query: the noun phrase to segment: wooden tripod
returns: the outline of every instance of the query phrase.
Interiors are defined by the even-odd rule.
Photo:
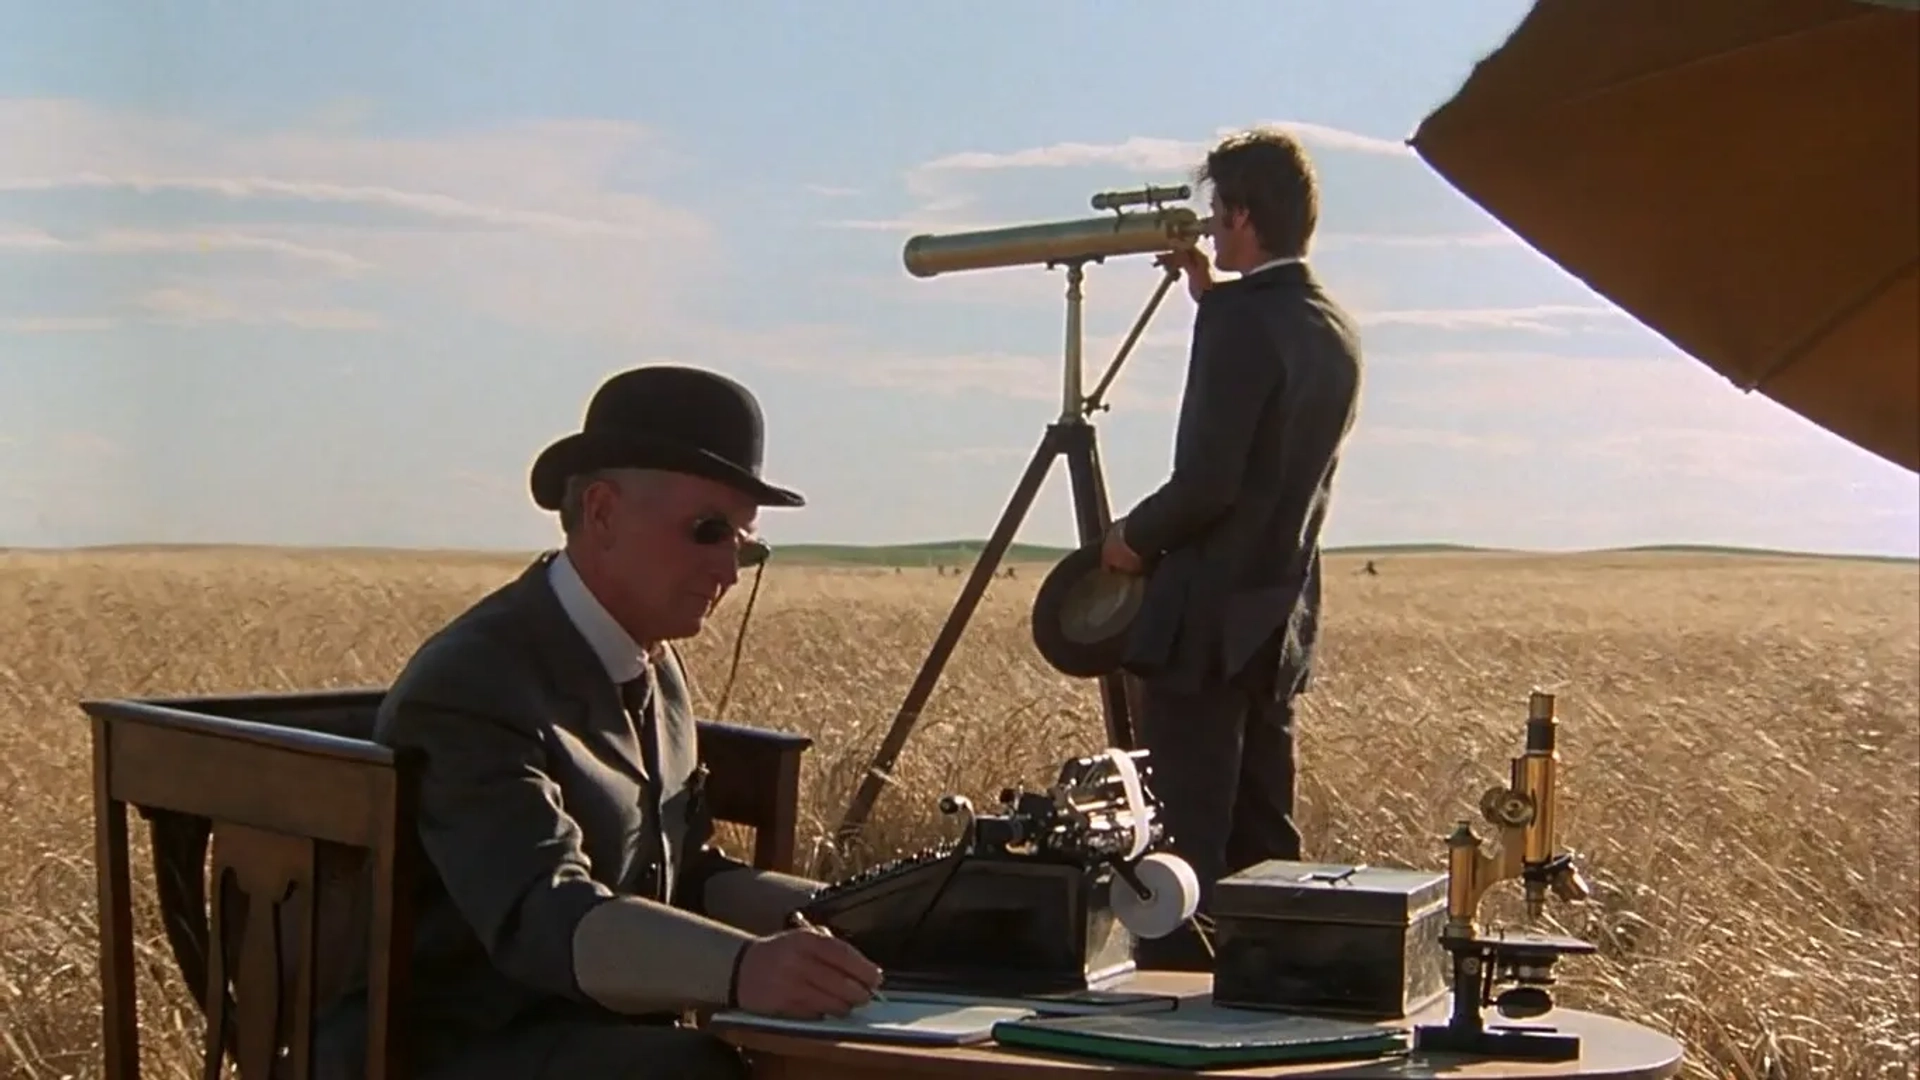
[[[1086,545],[1102,539],[1112,519],[1091,413],[1107,409],[1102,399],[1179,272],[1170,266],[1092,394],[1082,395],[1082,322],[1084,259],[1062,263],[1066,269],[1066,335],[1062,411],[1043,435],[884,738],[864,774],[837,834],[842,852],[864,824],[945,666],[1057,456],[1067,459],[1079,543]],[[1127,677],[1116,672],[1099,679],[1108,745],[1129,750],[1136,746],[1132,717],[1137,712]]]

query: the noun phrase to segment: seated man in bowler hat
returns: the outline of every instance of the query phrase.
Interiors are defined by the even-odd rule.
[[[799,1018],[841,1013],[868,1001],[881,973],[851,946],[814,930],[782,928],[818,883],[752,868],[710,846],[686,680],[671,640],[692,636],[737,577],[760,506],[801,507],[802,497],[762,480],[763,421],[756,398],[730,378],[684,367],[654,365],[614,375],[592,397],[582,431],[561,439],[536,458],[530,482],[537,505],[558,513],[566,541],[427,640],[393,684],[377,718],[377,740],[425,752],[417,834],[425,859],[415,898],[418,919],[401,1022],[416,1077],[468,1080],[701,1080],[746,1076],[740,1056],[716,1037],[678,1024],[686,1009],[732,1007]],[[338,1048],[334,1068],[357,1072],[358,1045]],[[341,1014],[338,1031],[364,1023],[351,1007]]]

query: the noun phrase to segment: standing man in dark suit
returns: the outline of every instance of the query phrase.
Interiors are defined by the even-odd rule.
[[[391,687],[377,718],[377,739],[425,754],[417,836],[424,853],[408,997],[400,1012],[416,1075],[424,1080],[714,1080],[747,1076],[741,1057],[714,1036],[677,1025],[686,1010],[730,1007],[789,1016],[840,1014],[867,1001],[881,973],[851,946],[815,931],[782,928],[817,883],[751,868],[710,845],[695,726],[683,670],[669,642],[694,635],[747,561],[766,550],[751,534],[759,506],[803,506],[801,496],[761,480],[762,418],[755,397],[732,379],[690,368],[658,365],[616,374],[595,393],[582,430],[551,445],[534,462],[530,484],[537,505],[558,513],[566,541],[427,640]],[[344,1034],[359,1021],[351,1003],[331,1027]]]
[[[1308,685],[1320,600],[1320,535],[1343,442],[1353,425],[1362,371],[1355,324],[1324,290],[1304,261],[1319,217],[1316,178],[1304,149],[1285,132],[1257,131],[1226,139],[1209,154],[1199,178],[1211,187],[1211,233],[1217,265],[1242,276],[1216,283],[1197,248],[1168,261],[1184,273],[1197,309],[1171,476],[1112,527],[1103,544],[1103,565],[1125,573],[1149,573],[1146,597],[1128,644],[1127,668],[1142,679],[1141,744],[1151,752],[1155,790],[1164,801],[1176,849],[1196,868],[1205,913],[1218,878],[1268,858],[1300,859],[1301,841],[1295,822],[1294,700]],[[1141,963],[1159,967],[1206,966],[1208,958],[1189,934],[1141,943]]]

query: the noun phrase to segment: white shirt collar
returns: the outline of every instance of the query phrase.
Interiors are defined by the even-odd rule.
[[[1241,276],[1246,277],[1277,266],[1305,262],[1303,257],[1284,257],[1272,259],[1244,272]]]
[[[641,676],[646,670],[645,658],[639,646],[586,587],[564,550],[554,558],[549,567],[549,580],[561,605],[574,625],[585,638],[615,683],[625,683]]]

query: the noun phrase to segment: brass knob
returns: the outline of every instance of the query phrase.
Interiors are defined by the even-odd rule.
[[[1484,817],[1492,824],[1510,828],[1524,827],[1533,821],[1535,809],[1532,801],[1525,793],[1503,786],[1487,788],[1479,802]]]
[[[1587,882],[1575,866],[1568,864],[1552,875],[1551,886],[1556,897],[1566,902],[1585,901],[1591,897],[1591,890]]]

